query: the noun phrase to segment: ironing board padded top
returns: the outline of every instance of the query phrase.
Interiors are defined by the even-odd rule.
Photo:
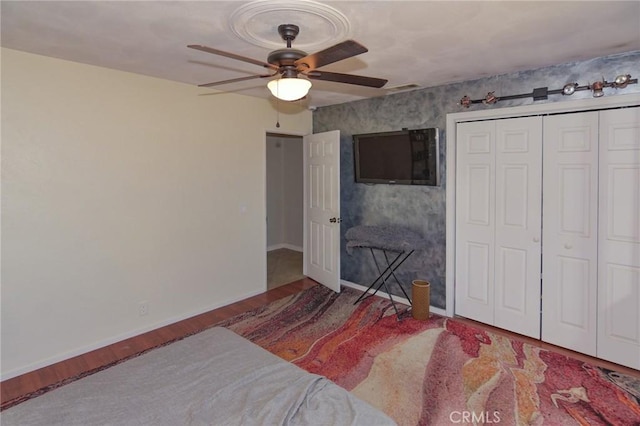
[[[379,249],[395,252],[404,252],[426,248],[426,242],[422,236],[416,232],[404,227],[389,225],[359,225],[348,229],[345,235],[347,242],[346,248],[349,254],[354,247],[359,247]]]

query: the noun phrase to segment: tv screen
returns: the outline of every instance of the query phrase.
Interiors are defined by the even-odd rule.
[[[353,135],[355,168],[355,181],[359,183],[372,183],[437,186],[439,182],[439,160],[438,129],[434,128],[407,130],[379,133]]]

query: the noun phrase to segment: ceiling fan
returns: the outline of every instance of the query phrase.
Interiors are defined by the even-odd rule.
[[[349,39],[321,51],[311,54],[291,47],[293,41],[299,33],[299,26],[292,24],[283,24],[278,26],[278,32],[286,44],[286,48],[273,51],[268,55],[267,62],[261,61],[201,45],[188,45],[187,47],[209,53],[226,57],[260,66],[271,71],[271,74],[254,75],[199,85],[199,87],[209,87],[259,78],[267,78],[281,74],[280,78],[272,80],[268,83],[268,87],[272,94],[278,98],[287,101],[292,101],[304,98],[311,86],[311,82],[307,79],[312,79],[344,83],[377,88],[381,88],[387,83],[387,79],[382,79],[356,75],[330,72],[316,70],[323,66],[367,52],[367,48],[355,41]],[[299,78],[300,74],[308,78]]]

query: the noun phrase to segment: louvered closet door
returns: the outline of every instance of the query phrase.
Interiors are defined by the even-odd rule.
[[[640,370],[640,107],[625,109],[605,111],[600,112],[599,246],[598,313],[598,334],[597,357],[616,362]]]
[[[545,117],[544,121],[543,236],[542,340],[595,356],[596,352],[597,239],[598,173],[598,111]]]
[[[457,128],[456,231],[456,314],[539,339],[540,309],[540,231],[541,167],[541,118],[530,117],[458,124]]]

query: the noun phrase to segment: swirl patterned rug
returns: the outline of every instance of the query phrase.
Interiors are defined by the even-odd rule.
[[[400,425],[490,424],[521,425],[605,425],[640,425],[640,378],[598,368],[580,361],[466,325],[462,322],[433,315],[429,321],[418,321],[408,316],[399,323],[389,300],[371,297],[354,306],[354,302],[361,293],[346,287],[339,295],[319,285],[305,291],[227,320],[221,324],[277,355],[310,372],[323,375],[390,415]]]

